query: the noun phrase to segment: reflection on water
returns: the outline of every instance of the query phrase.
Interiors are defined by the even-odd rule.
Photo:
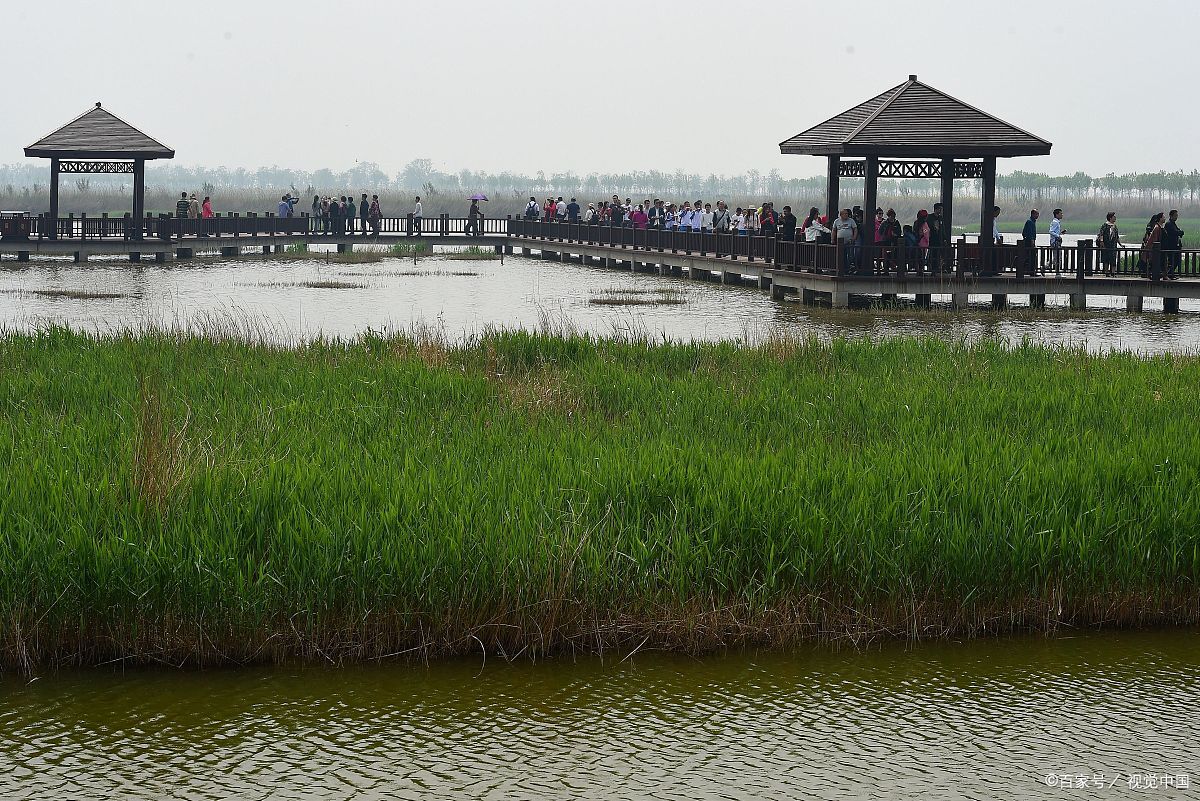
[[[714,656],[700,660],[640,654],[630,660],[504,664],[497,656],[481,662],[359,668],[59,675],[27,684],[12,677],[0,683],[0,797],[141,798],[496,798],[973,799],[1062,797],[1065,791],[1046,787],[1047,773],[1080,775],[1185,774],[1200,782],[1200,712],[1194,703],[1200,686],[1200,639],[1186,631],[924,645],[862,652],[819,649],[792,654]],[[1121,779],[1104,798],[1145,797]],[[1157,789],[1154,798],[1189,798],[1195,792]]]
[[[632,329],[679,340],[741,339],[775,332],[882,336],[923,333],[952,338],[998,337],[1015,343],[1025,338],[1043,342],[1083,344],[1094,350],[1120,348],[1151,352],[1200,348],[1200,302],[1182,301],[1180,316],[1161,314],[1161,300],[1146,298],[1146,314],[1132,315],[1122,312],[1124,298],[1088,298],[1094,309],[1083,315],[1066,314],[1067,296],[1049,296],[1048,303],[1061,309],[1046,312],[988,313],[983,307],[964,314],[907,312],[835,311],[772,301],[765,291],[510,256],[504,262],[388,259],[374,264],[335,264],[318,261],[281,261],[263,257],[157,265],[95,260],[80,266],[65,260],[22,263],[6,260],[0,272],[0,325],[11,330],[53,322],[100,330],[193,320],[202,315],[236,313],[262,322],[283,339],[329,335],[352,336],[365,330],[406,330],[416,323],[440,325],[452,339],[491,326],[537,328],[546,312],[572,320],[581,330],[607,335]],[[685,302],[655,305],[601,305],[590,302],[609,289],[646,293],[665,288],[681,289]],[[72,297],[62,292],[103,293],[119,297]],[[332,280],[339,288],[304,286]],[[948,305],[949,295],[934,297]],[[1013,295],[1014,306],[1026,299]]]

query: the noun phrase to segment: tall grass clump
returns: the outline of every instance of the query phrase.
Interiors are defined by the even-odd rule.
[[[431,255],[432,249],[427,243],[422,242],[420,243],[396,243],[387,248],[386,254],[390,256],[397,257],[411,258],[415,256],[420,256]]]
[[[494,248],[486,248],[475,245],[471,245],[445,254],[447,258],[451,259],[466,260],[497,260],[501,258],[500,254],[496,252]]]
[[[171,332],[101,337],[56,329],[0,337],[0,341],[0,664],[27,671],[57,664],[224,662],[420,658],[484,648],[508,655],[654,647],[694,650],[740,644],[783,645],[811,637],[933,637],[1105,625],[1200,623],[1200,445],[1193,405],[1200,390],[1200,360],[1192,356],[1091,355],[1072,349],[904,338],[882,342],[772,338],[751,345],[654,343],[647,337],[598,339],[563,328],[552,333],[489,332],[452,346],[435,329],[282,348],[245,339]]]

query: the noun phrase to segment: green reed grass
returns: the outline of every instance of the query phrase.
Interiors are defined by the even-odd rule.
[[[699,649],[738,643],[786,644],[808,636],[934,636],[1105,624],[1196,623],[1200,568],[1200,447],[1194,406],[1200,391],[1200,361],[1191,356],[1090,355],[1074,350],[905,339],[867,341],[772,340],[748,346],[598,340],[574,334],[492,333],[453,347],[431,332],[284,348],[221,337],[218,327],[204,336],[164,333],[99,338],[58,329],[0,339],[0,664],[32,671],[52,664],[155,661],[179,664],[306,658],[324,662],[487,650],[507,655],[652,647]]]
[[[387,248],[386,254],[390,256],[411,258],[414,256],[421,256],[432,255],[432,248],[426,243],[396,243]]]

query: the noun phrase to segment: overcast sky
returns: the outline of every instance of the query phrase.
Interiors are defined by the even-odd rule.
[[[175,149],[177,161],[188,165],[346,169],[357,161],[373,161],[392,174],[413,158],[431,158],[439,168],[536,173],[647,170],[729,173],[779,168],[787,178],[818,174],[824,166],[817,158],[779,155],[778,142],[917,74],[927,83],[1055,143],[1052,156],[1002,161],[1001,170],[1116,172],[1198,167],[1196,133],[1200,110],[1193,97],[1200,1],[1160,0],[1149,13],[1127,0],[885,3],[739,2],[590,2],[305,0],[169,2],[59,0],[43,5],[5,1],[0,26],[4,111],[0,119],[0,164],[23,160],[22,148],[97,102]]]

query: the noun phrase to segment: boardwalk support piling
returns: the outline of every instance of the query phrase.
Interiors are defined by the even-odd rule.
[[[1134,313],[1139,313],[1143,311],[1143,297],[1139,295],[1126,295],[1126,311]]]

